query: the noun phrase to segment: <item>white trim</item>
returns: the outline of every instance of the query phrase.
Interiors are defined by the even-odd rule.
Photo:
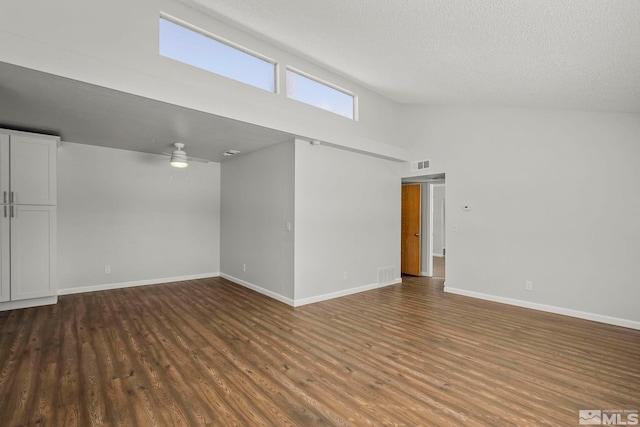
[[[357,106],[358,102],[358,97],[356,93],[310,74],[292,66],[286,65],[285,67],[285,90],[284,94],[286,98],[322,109],[329,112],[351,120],[355,122],[360,121],[358,116],[359,110]],[[290,97],[286,90],[287,80],[286,72],[289,71],[300,76],[308,79],[341,93],[351,97],[353,101],[352,113],[353,117],[348,117],[318,105],[303,101]]]
[[[444,257],[444,254],[441,254],[433,253],[432,256],[437,257]]]
[[[301,70],[295,67],[290,66],[286,65],[284,69],[300,75],[301,76],[314,81],[328,87],[347,95],[353,97],[357,96],[355,93],[349,90],[330,82]]]
[[[221,272],[220,277],[247,288],[264,295],[291,306],[295,307],[295,302],[291,299],[283,296],[279,294],[256,285],[251,283],[226,274]]]
[[[430,253],[428,271],[431,272],[431,276],[433,276],[433,256],[445,256],[443,255],[434,253],[433,249],[434,243],[434,212],[435,208],[434,203],[434,188],[446,187],[446,183],[440,182],[436,183],[429,183],[429,197],[430,195],[429,206],[430,213],[429,220],[429,241]],[[441,216],[442,220],[441,241],[441,245],[444,250],[445,228],[445,211],[444,205],[440,208],[442,209]]]
[[[591,313],[570,309],[531,302],[486,294],[455,288],[445,286],[444,291],[450,293],[475,298],[516,306],[578,318],[612,325],[625,327],[640,330],[640,322]]]
[[[421,272],[420,276],[426,277],[430,277],[438,279],[442,279],[445,277],[441,276],[437,276],[434,274],[430,276],[426,274],[428,273],[426,272]]]
[[[309,304],[349,295],[375,289],[401,283],[402,283],[402,278],[397,278],[389,282],[379,283],[372,284],[344,290],[330,293],[296,300],[285,297],[279,294],[256,285],[226,274],[222,273],[221,272],[220,277],[269,297],[293,307],[298,307]]]
[[[57,294],[60,295],[65,295],[81,293],[116,289],[150,285],[175,282],[207,278],[217,277],[221,276],[219,272],[208,273],[184,276],[170,277],[166,278],[152,279],[136,281],[106,284],[73,288],[58,289]]]
[[[58,299],[57,295],[52,296],[37,298],[26,299],[22,300],[10,301],[0,303],[0,311],[4,311],[8,310],[28,308],[32,307],[48,305],[56,304]]]
[[[434,199],[433,197],[435,184],[431,183],[428,183],[428,191],[429,195],[428,204],[428,227],[427,234],[428,232],[427,241],[427,262],[426,270],[428,278],[433,276],[433,228],[434,206]]]
[[[256,51],[234,42],[228,39],[206,30],[174,16],[160,11],[159,18],[177,25],[220,43],[266,62],[276,65],[278,61]]]
[[[402,283],[402,278],[397,278],[391,281],[382,283],[377,283],[344,290],[321,295],[294,300],[294,307],[297,307],[313,303],[332,299],[353,294],[371,290]]]
[[[280,63],[276,62],[274,65],[274,92],[277,96],[281,94],[281,81],[283,78],[283,76],[281,76],[281,67]]]

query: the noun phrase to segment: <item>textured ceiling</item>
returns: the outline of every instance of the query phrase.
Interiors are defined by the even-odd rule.
[[[640,112],[640,0],[270,0],[180,0],[185,3],[248,32],[266,37],[276,44],[356,81],[385,96],[401,103],[502,105],[597,111]]]

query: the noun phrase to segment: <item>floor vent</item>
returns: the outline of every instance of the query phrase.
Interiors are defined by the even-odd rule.
[[[420,161],[416,161],[412,162],[412,165],[411,170],[414,171],[420,171],[425,170],[430,168],[430,160],[424,160]]]
[[[385,283],[392,282],[395,278],[395,270],[394,266],[390,266],[388,267],[382,267],[378,269],[378,283],[383,284],[381,283]]]

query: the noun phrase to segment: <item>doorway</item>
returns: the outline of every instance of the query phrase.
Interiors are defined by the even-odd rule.
[[[403,274],[417,275],[445,279],[446,251],[446,209],[445,174],[435,174],[402,179],[404,199],[404,188],[409,185],[419,185],[421,197],[419,206],[420,226],[419,231],[413,232],[403,229],[402,233],[401,270]],[[406,240],[416,237],[414,233],[419,233],[419,245],[418,245],[420,264],[418,271],[405,269],[406,265],[407,251]],[[402,217],[404,221],[407,214],[403,203]]]
[[[422,188],[421,184],[403,184],[402,189],[401,230],[401,273],[416,276],[421,276],[421,267],[422,255],[421,251],[422,243],[421,231],[422,227]]]

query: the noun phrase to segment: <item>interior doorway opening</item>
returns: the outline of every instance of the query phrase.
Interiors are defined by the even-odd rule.
[[[415,269],[409,272],[402,269],[403,274],[417,275],[444,279],[446,275],[446,207],[445,174],[433,174],[402,179],[403,190],[406,185],[419,185],[421,197],[419,205],[420,226],[418,252],[419,250],[420,267],[419,272],[416,274]],[[416,238],[414,233],[406,232],[403,226],[402,240],[401,265],[406,266],[406,258],[410,256],[415,257],[415,253],[407,253],[407,248],[412,249],[417,245],[407,244],[407,239]],[[403,202],[403,222],[406,216],[415,216],[415,214],[405,212],[406,206]]]

